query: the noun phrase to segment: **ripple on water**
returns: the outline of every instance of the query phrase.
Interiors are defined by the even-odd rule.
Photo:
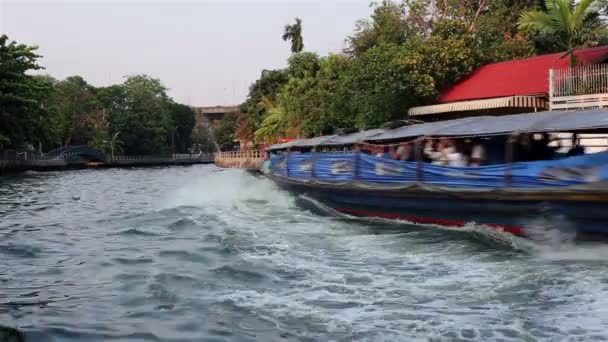
[[[136,265],[149,264],[154,263],[154,259],[147,257],[140,257],[130,258],[122,257],[118,257],[116,258],[112,258],[112,261],[118,264],[125,265]]]
[[[263,272],[255,271],[253,265],[233,265],[224,265],[219,267],[213,268],[210,271],[217,276],[226,279],[240,281],[250,283],[260,282],[268,278]]]
[[[159,233],[150,231],[140,228],[128,228],[130,229],[125,229],[109,235],[120,235],[133,236],[137,236],[152,237],[160,235]]]
[[[3,253],[9,256],[20,258],[33,258],[40,257],[44,250],[43,248],[34,245],[22,244],[10,243],[8,244],[0,245],[0,253]]]
[[[182,261],[199,263],[203,263],[209,259],[203,254],[192,251],[182,250],[162,250],[157,253],[160,258],[167,258],[178,261]]]

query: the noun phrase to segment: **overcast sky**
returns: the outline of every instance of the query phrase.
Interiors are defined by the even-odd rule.
[[[176,0],[154,1],[132,0],[79,0],[65,1],[0,0],[0,32],[19,42],[39,46],[45,72],[57,78],[64,78],[71,75],[80,75],[95,86],[122,82],[124,75],[144,73],[161,79],[176,101],[196,106],[211,105],[228,105],[242,102],[246,96],[248,87],[259,75],[261,70],[285,67],[290,45],[281,39],[283,28],[297,16],[302,19],[305,50],[325,55],[330,52],[341,52],[345,37],[352,33],[356,20],[370,16],[369,0]]]

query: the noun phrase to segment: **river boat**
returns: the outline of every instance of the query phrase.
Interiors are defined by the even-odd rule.
[[[514,162],[519,137],[545,133],[565,135],[569,133],[578,138],[587,134],[600,134],[608,132],[608,110],[583,110],[563,112],[554,111],[500,116],[484,116],[417,124],[386,130],[379,129],[348,134],[319,137],[274,145],[268,149],[269,155],[264,174],[281,187],[314,200],[340,213],[351,216],[379,218],[450,227],[462,227],[471,223],[520,236],[533,237],[540,219],[561,232],[581,236],[608,236],[608,152],[604,151],[550,160]],[[481,167],[457,167],[434,165],[423,161],[421,152],[425,141],[438,138],[463,139],[475,139],[487,144],[488,154],[501,154],[502,158]],[[414,145],[417,157],[415,161],[399,161],[364,153],[365,146],[384,146],[405,141]]]

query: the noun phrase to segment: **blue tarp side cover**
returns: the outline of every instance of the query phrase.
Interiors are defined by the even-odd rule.
[[[530,188],[578,185],[608,180],[608,151],[594,154],[572,157],[558,160],[526,162],[478,167],[452,167],[423,164],[421,179],[424,183],[452,187],[473,187],[496,188],[505,187]],[[324,181],[350,181],[355,180],[378,183],[399,183],[416,182],[418,163],[398,161],[373,156],[361,153],[294,153],[286,155],[272,155],[270,168],[273,173],[296,179],[316,179]]]

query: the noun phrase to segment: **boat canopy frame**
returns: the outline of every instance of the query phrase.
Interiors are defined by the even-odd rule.
[[[517,134],[525,133],[562,132],[582,133],[589,132],[602,133],[608,131],[608,110],[589,109],[587,110],[565,111],[551,111],[500,116],[481,116],[416,124],[387,130],[381,129],[362,131],[341,136],[336,135],[297,140],[288,143],[273,145],[269,148],[270,151],[297,148],[309,148],[321,146],[346,146],[364,142],[382,142],[417,138],[422,137],[476,137]]]

